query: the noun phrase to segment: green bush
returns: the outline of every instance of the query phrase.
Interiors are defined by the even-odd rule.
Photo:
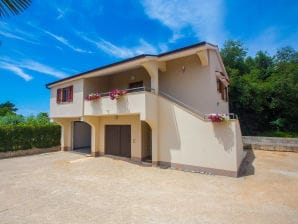
[[[14,126],[0,126],[0,151],[4,152],[5,151],[12,151],[29,149],[34,147],[39,148],[46,148],[54,146],[60,145],[60,137],[61,131],[60,126],[56,125],[30,126],[32,125],[18,125]]]

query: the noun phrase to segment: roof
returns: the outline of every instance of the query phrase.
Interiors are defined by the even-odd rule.
[[[208,44],[214,47],[217,47],[217,45],[211,44],[207,42],[204,42],[206,41],[191,45],[181,48],[170,51],[163,53],[155,55],[153,54],[143,54],[130,58],[120,61],[110,64],[100,67],[87,71],[65,78],[46,84],[46,88],[48,88],[49,89],[51,85],[53,85],[62,82],[75,78],[85,75],[92,72],[98,71],[111,67],[122,64],[132,61],[147,57],[148,56],[158,57],[162,57],[167,55],[172,54],[183,51],[193,48],[203,46]]]

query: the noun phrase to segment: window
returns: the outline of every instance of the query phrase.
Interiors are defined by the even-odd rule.
[[[58,104],[60,103],[73,102],[73,86],[67,86],[69,87],[61,88],[57,89],[57,91],[56,100]]]
[[[228,87],[225,87],[224,89],[224,93],[223,96],[224,94],[223,100],[227,102],[228,100]]]
[[[221,95],[222,100],[226,101],[227,103],[228,99],[228,87],[226,87],[218,78],[217,80],[217,90]]]
[[[143,87],[143,81],[141,81],[137,82],[129,83],[129,89],[138,88]]]

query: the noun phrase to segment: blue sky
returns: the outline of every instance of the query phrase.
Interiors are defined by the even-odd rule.
[[[248,49],[250,55],[254,55],[258,50],[263,50],[273,55],[279,47],[288,46],[298,48],[298,0],[255,1],[191,0],[108,0],[86,0],[82,1],[70,0],[53,0],[49,1],[33,0],[32,5],[21,15],[0,19],[0,102],[11,101],[19,108],[18,113],[25,115],[35,114],[49,111],[49,90],[45,89],[45,84],[69,76],[144,53],[156,54],[196,43],[202,41],[206,41],[222,47],[225,40],[232,39],[243,41]]]

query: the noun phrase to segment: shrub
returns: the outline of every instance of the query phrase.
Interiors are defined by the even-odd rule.
[[[18,125],[14,126],[0,126],[0,151],[4,152],[5,151],[12,151],[29,149],[34,147],[39,148],[46,148],[59,145],[60,143],[60,133],[61,131],[60,126],[56,125],[30,126],[32,125]]]

